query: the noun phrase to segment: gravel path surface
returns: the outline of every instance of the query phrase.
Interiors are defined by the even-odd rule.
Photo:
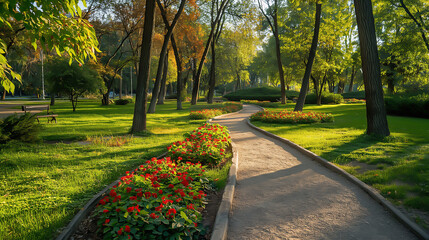
[[[238,177],[228,231],[228,239],[326,239],[375,239],[380,240],[389,239],[417,239],[415,235],[402,225],[380,205],[354,184],[303,155],[294,149],[276,140],[270,138],[252,129],[246,124],[245,119],[255,112],[260,110],[254,106],[245,106],[241,112],[216,119],[212,122],[228,126],[239,153]]]

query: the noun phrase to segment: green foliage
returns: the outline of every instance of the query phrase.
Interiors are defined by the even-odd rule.
[[[79,6],[79,1],[41,1],[31,2],[19,0],[17,1],[4,1],[0,3],[0,24],[1,28],[14,32],[22,28],[30,36],[31,44],[35,50],[40,46],[48,52],[54,49],[58,56],[66,52],[70,59],[70,64],[73,59],[81,63],[89,57],[96,59],[94,51],[98,51],[97,47],[98,43],[94,30],[88,20],[82,18],[82,12]],[[2,86],[8,91],[14,92],[14,86],[11,80],[14,79],[20,81],[20,75],[14,72],[5,57],[7,53],[7,41],[15,41],[8,38],[0,38],[0,81]]]
[[[277,102],[281,97],[280,88],[268,87],[261,87],[259,88],[251,88],[247,89],[239,90],[235,92],[227,94],[222,97],[226,98],[231,101],[252,100],[264,101]],[[300,92],[292,91],[286,91],[286,94],[287,98],[291,99],[298,96]]]
[[[93,69],[91,64],[82,65],[77,63],[73,63],[70,65],[65,59],[57,58],[49,62],[47,66],[48,73],[46,78],[49,90],[52,93],[56,93],[63,94],[69,97],[69,98],[72,103],[73,111],[75,111],[77,103],[77,99],[85,94],[96,93],[103,89],[104,89],[104,84],[97,71]]]
[[[229,102],[225,102],[224,104],[223,102],[221,106],[216,106],[213,108],[208,109],[204,109],[197,111],[191,111],[190,114],[190,119],[209,119],[223,114],[235,112],[240,110],[244,107],[241,103]]]
[[[280,103],[276,102],[263,101],[251,100],[241,100],[240,102],[244,104],[252,104],[260,106],[264,108],[275,108],[282,107],[282,105]]]
[[[365,91],[359,91],[357,92],[349,92],[341,94],[342,95],[344,99],[365,99]]]
[[[407,116],[414,117],[429,118],[429,94],[420,94],[415,96],[403,95],[396,94],[396,95],[385,96],[386,112],[391,115]]]
[[[0,124],[0,143],[4,143],[10,140],[17,140],[25,142],[35,142],[39,140],[39,133],[41,129],[41,125],[35,122],[37,116],[30,113],[26,113],[26,114],[19,116],[16,114],[10,116],[5,119]]]
[[[115,104],[118,105],[125,105],[129,103],[133,103],[133,99],[129,98],[124,98],[122,99],[118,99],[114,100]]]
[[[342,101],[343,103],[343,96],[340,94],[331,93],[327,92],[322,92],[321,101],[322,104],[340,104]],[[305,101],[306,104],[316,104],[317,102],[317,98],[315,94],[313,92],[312,94],[308,94]]]

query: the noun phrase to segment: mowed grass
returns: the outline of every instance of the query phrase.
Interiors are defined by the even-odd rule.
[[[429,119],[388,116],[388,120],[391,136],[384,138],[371,137],[365,134],[366,126],[366,113],[364,104],[343,104],[339,105],[326,105],[322,106],[308,105],[303,110],[331,113],[336,117],[334,123],[298,124],[294,125],[286,124],[270,124],[254,121],[253,124],[275,134],[290,140],[334,163],[379,190],[381,194],[396,204],[429,212]],[[294,104],[288,104],[287,108],[293,110]],[[269,110],[280,111],[279,109],[273,108]]]
[[[92,196],[129,170],[141,164],[144,160],[158,156],[166,151],[166,146],[183,138],[184,133],[191,131],[202,124],[205,120],[189,120],[188,114],[192,110],[201,109],[208,106],[201,104],[190,107],[189,103],[184,104],[185,110],[178,112],[174,101],[167,101],[165,105],[158,105],[156,114],[149,114],[147,123],[150,133],[140,136],[127,137],[131,141],[119,147],[110,147],[103,144],[96,144],[77,142],[88,137],[111,136],[126,136],[132,124],[134,105],[116,106],[118,105],[101,106],[99,101],[80,101],[76,112],[72,112],[71,105],[69,101],[58,101],[52,110],[59,115],[57,124],[47,124],[44,118],[41,122],[44,128],[41,134],[43,142],[34,144],[15,142],[10,142],[0,147],[0,239],[51,239],[58,235],[61,230]],[[212,174],[213,178],[219,178],[219,171],[215,170]]]

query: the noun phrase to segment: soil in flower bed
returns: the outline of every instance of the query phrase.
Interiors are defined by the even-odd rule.
[[[217,212],[221,202],[224,189],[218,191],[208,192],[206,197],[208,203],[205,208],[202,212],[203,219],[202,223],[206,230],[207,231],[205,235],[198,238],[202,240],[210,239]],[[72,240],[102,240],[103,238],[101,232],[97,233],[98,226],[97,225],[98,217],[93,217],[92,211],[87,218],[82,221],[75,232],[70,238]]]

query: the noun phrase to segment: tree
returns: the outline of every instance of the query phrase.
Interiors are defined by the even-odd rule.
[[[146,7],[144,24],[144,28],[142,38],[141,50],[139,66],[139,72],[137,78],[136,101],[134,110],[133,123],[131,128],[131,132],[135,133],[147,130],[146,121],[147,96],[149,81],[150,70],[151,54],[152,42],[155,18],[155,0],[146,0]]]
[[[162,74],[164,67],[165,59],[167,55],[168,46],[171,36],[176,25],[182,13],[185,6],[186,0],[181,0],[180,5],[177,11],[171,24],[167,25],[166,26],[167,32],[164,36],[164,40],[160,54],[157,73],[156,76],[155,84],[152,92],[152,96],[150,104],[148,111],[148,113],[154,113],[156,109],[156,105],[158,98],[159,95],[162,78]],[[156,0],[157,4],[160,9],[164,7],[160,0]],[[164,5],[167,5],[167,2],[164,2]]]
[[[309,86],[309,83],[312,67],[316,53],[318,41],[320,25],[321,9],[322,6],[321,3],[316,3],[315,25],[314,30],[313,38],[308,58],[304,75],[302,82],[300,93],[295,107],[294,111],[302,111]]]
[[[388,126],[384,102],[383,93],[380,70],[380,64],[379,60],[373,14],[372,9],[372,4],[371,0],[354,0],[356,17],[358,29],[361,53],[362,67],[364,83],[365,87],[367,120],[367,134],[373,134],[383,136],[389,136],[390,132]]]
[[[69,64],[67,60],[61,58],[57,58],[49,62],[47,66],[48,73],[46,78],[48,85],[48,89],[51,94],[63,94],[68,96],[72,104],[73,112],[76,110],[79,96],[80,97],[87,93],[97,93],[104,85],[97,71],[92,68],[92,64],[86,64],[84,65],[76,63]]]
[[[55,50],[58,55],[66,53],[70,58],[70,64],[74,59],[80,63],[84,63],[85,59],[89,57],[95,59],[95,51],[98,51],[97,47],[98,43],[94,30],[89,22],[83,18],[77,1],[42,1],[30,2],[22,0],[16,1],[4,1],[0,3],[0,27],[7,29],[15,35],[22,31],[27,33],[34,48],[37,49],[39,44],[47,53],[50,50]],[[20,75],[13,71],[6,57],[8,51],[15,41],[15,37],[9,38],[0,38],[0,83],[7,91],[14,92],[14,85],[11,81],[11,79],[21,80]]]
[[[261,0],[258,0],[258,4],[261,12],[264,16],[269,25],[274,37],[276,45],[275,44],[276,48],[277,66],[278,68],[281,87],[281,103],[284,104],[286,103],[285,82],[284,76],[284,72],[281,55],[280,47],[279,26],[278,21],[279,1],[281,0],[274,0],[274,3],[270,3],[270,0],[265,0],[265,2],[268,7],[265,11],[263,7]]]

